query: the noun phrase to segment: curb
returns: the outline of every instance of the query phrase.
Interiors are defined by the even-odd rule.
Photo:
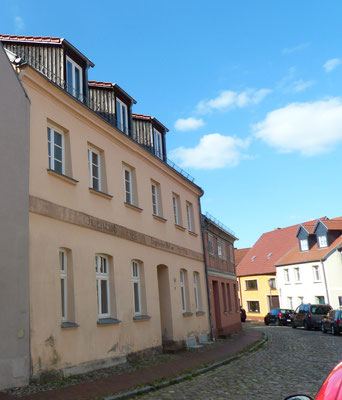
[[[103,400],[116,400],[127,399],[136,396],[148,393],[154,391],[191,379],[209,371],[213,370],[219,367],[241,358],[247,354],[257,350],[265,344],[268,340],[264,334],[264,337],[254,343],[251,347],[247,346],[247,350],[243,350],[237,354],[216,362],[211,363],[209,366],[204,367],[194,370],[193,372],[184,374],[171,379],[167,380],[151,385],[149,385],[119,394],[111,396],[102,397]]]

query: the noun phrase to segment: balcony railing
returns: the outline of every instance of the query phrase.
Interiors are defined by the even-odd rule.
[[[211,213],[206,212],[205,215],[205,217],[221,228],[226,231],[230,234],[234,236],[235,236],[235,232],[233,231],[222,223],[217,219],[210,214]]]
[[[195,179],[180,167],[175,164],[174,162],[167,158],[164,159],[155,154],[154,147],[145,145],[134,139],[132,130],[130,126],[123,125],[120,121],[117,120],[115,114],[106,112],[101,103],[89,99],[89,97],[79,91],[78,92],[72,87],[68,86],[67,81],[47,67],[41,61],[40,56],[38,59],[31,54],[22,50],[16,50],[16,55],[22,60],[41,73],[56,85],[71,95],[81,103],[93,111],[107,122],[140,145],[174,170],[188,180],[193,183]]]

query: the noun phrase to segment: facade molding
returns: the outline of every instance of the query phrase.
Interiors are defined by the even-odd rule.
[[[216,269],[209,267],[208,268],[208,275],[221,278],[231,279],[235,281],[236,281],[236,275],[228,272],[222,271],[220,271]]]

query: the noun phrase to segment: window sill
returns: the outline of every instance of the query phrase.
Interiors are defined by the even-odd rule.
[[[71,184],[76,185],[79,181],[73,178],[63,174],[51,169],[47,169],[48,174],[49,174],[67,182]]]
[[[258,291],[258,289],[246,289],[244,290],[249,292],[252,291]]]
[[[164,223],[167,222],[167,219],[164,218],[158,215],[152,214],[154,219],[158,220],[159,221]]]
[[[319,280],[320,281],[316,280],[312,282],[315,283],[323,283],[321,282],[323,281]]]
[[[102,318],[97,321],[97,325],[100,326],[107,325],[111,325],[121,323],[121,321],[117,319],[113,318]]]
[[[133,317],[133,321],[142,321],[151,319],[152,318],[148,315],[137,315]]]
[[[296,284],[302,284],[302,282],[300,281],[296,282],[294,283]]]
[[[203,311],[198,311],[197,310],[196,315],[199,316],[205,315],[205,312]]]
[[[61,328],[65,329],[70,328],[76,328],[80,326],[76,323],[70,322],[62,322],[61,324]]]
[[[125,202],[124,201],[125,206],[139,212],[141,212],[144,210],[135,205]]]
[[[176,224],[175,223],[175,227],[180,230],[183,231],[187,230],[186,229],[186,228],[180,225]]]
[[[111,195],[110,195],[107,193],[94,189],[90,187],[89,186],[89,191],[94,194],[98,195],[109,200],[110,200],[114,197]]]
[[[188,230],[188,233],[193,236],[196,237],[198,236],[198,234],[192,231]]]
[[[191,312],[183,312],[183,317],[189,317],[193,315],[193,313]]]

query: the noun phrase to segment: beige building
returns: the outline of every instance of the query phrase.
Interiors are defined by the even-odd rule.
[[[24,332],[30,343],[30,369],[19,384],[26,384],[28,376],[36,376],[47,370],[61,370],[68,375],[123,362],[129,354],[149,349],[160,349],[163,344],[191,342],[207,337],[209,327],[205,271],[200,226],[200,198],[203,193],[200,188],[170,165],[166,157],[165,136],[167,130],[156,118],[132,114],[134,99],[116,84],[101,82],[88,83],[87,71],[93,64],[67,41],[59,38],[27,37],[0,35],[0,39],[12,59],[12,64],[31,102],[29,132],[30,145],[24,142],[29,159],[29,190],[27,173],[20,176],[27,194],[21,193],[23,199],[29,199],[29,274],[30,332]],[[14,384],[9,376],[6,382],[0,381],[0,389]],[[27,256],[23,252],[23,263],[27,262]]]

